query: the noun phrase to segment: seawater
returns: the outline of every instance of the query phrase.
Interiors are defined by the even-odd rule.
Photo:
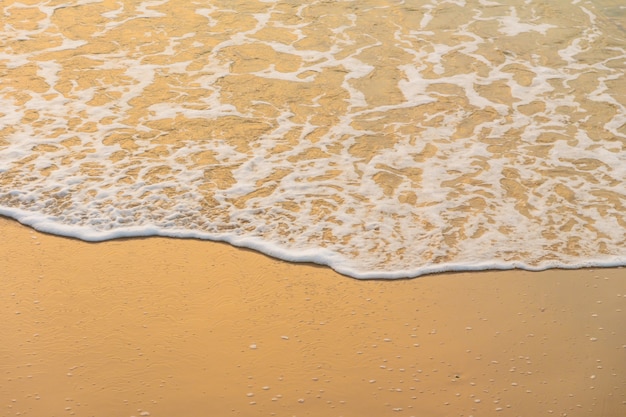
[[[509,0],[360,0],[356,1],[188,0],[121,1],[101,0],[3,0],[0,11],[0,213],[43,231],[93,241],[133,236],[157,235],[226,241],[291,261],[312,261],[358,278],[398,278],[452,270],[609,266],[626,264],[626,8],[620,0],[571,1]]]

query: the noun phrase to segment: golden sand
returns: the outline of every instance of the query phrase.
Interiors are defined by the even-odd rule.
[[[159,238],[120,240],[94,244],[39,233],[8,219],[0,218],[0,274],[2,279],[0,313],[0,416],[47,416],[271,416],[626,416],[626,269],[610,269],[534,272],[516,271],[444,274],[409,280],[361,281],[341,276],[322,266],[289,264],[251,251],[213,242]]]

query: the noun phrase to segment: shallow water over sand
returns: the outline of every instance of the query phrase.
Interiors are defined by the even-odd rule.
[[[45,231],[93,240],[151,234],[224,240],[289,260],[318,262],[355,277],[404,277],[445,270],[522,267],[531,269],[625,264],[626,134],[626,8],[613,1],[582,2],[408,1],[202,1],[149,1],[3,2],[0,51],[0,212]]]

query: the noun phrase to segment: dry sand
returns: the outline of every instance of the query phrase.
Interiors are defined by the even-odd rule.
[[[357,281],[318,266],[289,264],[249,251],[214,242],[152,238],[113,241],[95,244],[38,233],[11,220],[0,218],[0,335],[0,416],[113,416],[196,417],[236,415],[248,416],[611,416],[626,416],[626,269],[559,270],[537,273],[521,271],[447,274],[397,281]]]

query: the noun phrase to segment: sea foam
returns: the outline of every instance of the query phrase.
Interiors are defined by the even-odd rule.
[[[15,3],[1,7],[5,17],[0,50],[0,213],[43,231],[90,241],[152,235],[225,241],[289,261],[319,263],[356,278],[400,278],[453,270],[573,268],[626,265],[625,182],[626,105],[625,96],[626,42],[619,24],[591,5],[535,2],[434,1],[421,5],[406,1],[308,2],[298,5],[277,1],[229,3],[228,7],[203,7],[167,0],[130,6],[88,1],[41,7]]]

